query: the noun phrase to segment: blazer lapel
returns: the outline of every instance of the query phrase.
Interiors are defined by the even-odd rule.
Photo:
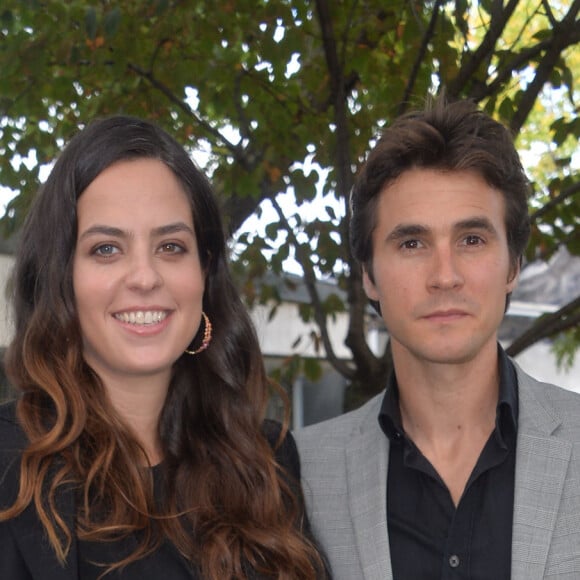
[[[348,499],[354,531],[356,544],[364,574],[364,580],[392,580],[388,534],[386,519],[386,487],[388,455],[388,443],[378,424],[376,415],[364,422],[360,434],[352,437],[346,450],[348,486]]]
[[[560,505],[565,478],[572,453],[572,444],[552,436],[561,421],[551,413],[548,406],[541,403],[535,395],[532,380],[518,369],[520,409],[516,461],[512,548],[512,580],[542,580],[555,523]]]

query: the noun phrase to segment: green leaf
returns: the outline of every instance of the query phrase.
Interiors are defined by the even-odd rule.
[[[323,372],[322,366],[319,360],[312,358],[305,358],[303,368],[305,377],[312,382],[318,382],[322,378]]]
[[[513,117],[514,111],[514,105],[512,99],[506,96],[501,103],[499,109],[499,114],[501,118],[507,121]]]
[[[3,27],[10,28],[12,27],[14,20],[14,16],[12,11],[7,9],[5,10],[4,10],[0,16],[0,18]]]
[[[115,7],[105,15],[103,25],[106,36],[109,38],[113,37],[118,31],[121,19],[121,10],[119,7]]]
[[[85,28],[87,36],[90,40],[94,40],[96,38],[97,28],[97,13],[95,7],[87,7],[85,15]]]
[[[400,111],[418,107],[441,84],[453,88],[452,98],[473,97],[486,112],[509,125],[518,111],[528,115],[517,137],[520,150],[533,153],[526,169],[535,185],[531,203],[536,210],[576,182],[580,121],[577,112],[580,61],[576,44],[554,56],[548,78],[561,88],[556,92],[545,82],[530,111],[521,110],[523,93],[532,85],[539,69],[538,43],[559,33],[541,10],[515,10],[493,45],[487,32],[496,25],[502,3],[495,0],[452,0],[442,3],[432,38],[423,44],[433,13],[434,2],[333,2],[329,23],[321,23],[311,1],[301,0],[174,2],[167,0],[125,0],[121,3],[80,0],[4,0],[0,9],[0,185],[18,192],[1,224],[8,235],[16,232],[38,187],[38,172],[11,165],[19,156],[35,150],[41,163],[50,163],[77,130],[91,118],[123,112],[156,121],[188,148],[197,160],[200,148],[207,152],[202,161],[223,206],[227,225],[236,228],[249,214],[260,214],[260,202],[278,198],[296,230],[304,269],[322,277],[333,276],[352,299],[362,295],[357,267],[347,248],[348,217],[333,208],[347,208],[351,183],[368,151],[370,142]],[[288,256],[295,255],[297,248],[281,234],[284,227],[275,216],[265,236],[243,235],[235,248],[234,271],[249,302],[260,300],[258,287],[266,272],[282,274]],[[548,257],[564,242],[572,252],[578,252],[578,240],[569,230],[578,226],[578,195],[544,213],[536,226],[526,255]],[[339,70],[330,72],[320,24],[335,32]],[[353,356],[352,366],[357,376],[367,376],[381,366]],[[338,203],[315,205],[314,215],[304,211],[322,190]],[[339,312],[340,301],[322,301],[322,314]],[[299,308],[303,320],[313,321],[314,307],[310,303]],[[344,316],[362,317],[367,310],[356,303]],[[558,3],[557,19],[564,22],[570,3]],[[296,195],[296,208],[285,199],[286,190]],[[302,168],[307,160],[316,168],[306,176]],[[365,320],[356,319],[353,328],[365,329]],[[301,365],[293,359],[288,364],[293,372]],[[474,54],[482,63],[471,71]],[[299,65],[287,73],[290,61]],[[186,101],[186,94],[195,94],[195,100]],[[344,83],[337,92],[336,79]]]

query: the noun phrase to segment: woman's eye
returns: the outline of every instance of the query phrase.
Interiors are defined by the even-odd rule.
[[[181,245],[177,243],[172,242],[168,242],[161,245],[160,250],[163,253],[176,254],[185,252],[185,248]]]
[[[109,257],[115,254],[119,251],[117,247],[111,244],[104,244],[97,247],[93,250],[93,253],[98,256],[105,257]]]

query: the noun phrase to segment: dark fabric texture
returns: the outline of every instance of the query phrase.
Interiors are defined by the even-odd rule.
[[[104,561],[115,561],[117,556],[125,554],[133,548],[135,540],[131,538],[118,542],[102,544],[74,541],[65,568],[59,564],[53,551],[44,536],[43,528],[33,507],[29,506],[19,517],[0,523],[0,580],[94,580],[102,572],[102,568],[91,564],[89,560]],[[19,467],[21,454],[27,443],[26,438],[16,419],[15,412],[15,402],[0,405],[0,507],[5,508],[12,504],[18,492],[19,482]],[[106,577],[127,580],[157,580],[164,577],[173,580],[200,578],[198,574],[169,543],[165,544],[153,554],[130,565],[121,572]],[[277,461],[287,474],[287,480],[293,490],[300,492],[300,463],[294,439],[289,433],[275,453]],[[75,496],[73,491],[65,490],[58,499],[58,504],[70,528],[74,529]],[[266,421],[263,428],[270,445],[275,448],[282,427],[275,421]],[[305,518],[305,533],[311,538],[309,523]],[[250,572],[248,578],[258,578]]]
[[[424,580],[510,580],[518,405],[516,372],[504,352],[500,350],[499,362],[500,384],[495,427],[483,449],[467,483],[465,490],[456,508],[445,484],[431,464],[405,433],[401,423],[398,402],[396,378],[392,377],[385,395],[379,419],[383,430],[391,441],[387,482],[387,519],[393,575],[394,580],[417,578]]]

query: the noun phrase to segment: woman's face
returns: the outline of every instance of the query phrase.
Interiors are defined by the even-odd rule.
[[[189,201],[179,181],[165,164],[155,158],[119,162],[107,168],[87,188],[77,201],[78,233],[73,265],[73,284],[76,304],[83,340],[84,357],[107,386],[137,378],[142,381],[148,378],[160,379],[167,387],[170,379],[172,366],[191,342],[200,324],[204,286],[204,273],[201,266]]]

